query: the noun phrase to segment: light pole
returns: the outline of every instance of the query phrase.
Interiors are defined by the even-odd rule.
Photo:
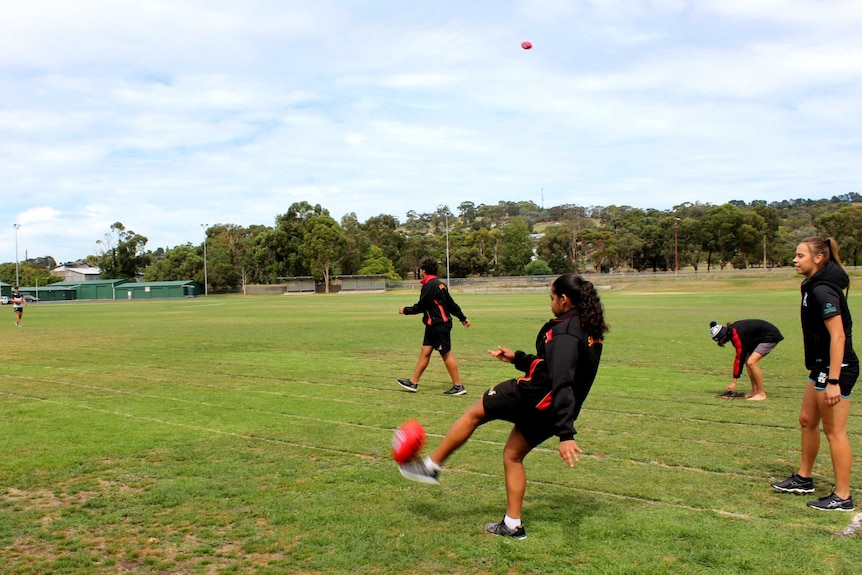
[[[445,222],[446,230],[446,260],[447,286],[450,286],[450,275],[449,252],[449,228],[448,221],[449,211],[448,206],[439,206],[438,209],[445,209]]]
[[[450,270],[449,247],[449,227],[448,220],[449,212],[447,207],[445,222],[446,222],[446,258],[447,280],[447,286],[451,285],[450,278]]]
[[[204,264],[205,296],[208,296],[208,288],[207,253],[207,240],[206,229],[208,228],[208,224],[205,223],[200,226],[205,229],[205,235],[203,247],[204,249]]]
[[[20,225],[16,223],[12,225],[15,231],[15,244],[16,266],[15,268],[16,272],[16,286],[20,286],[19,275],[19,269],[18,246],[18,230],[20,227]]]
[[[675,276],[678,277],[679,268],[679,264],[678,257],[679,259],[678,250],[678,225],[680,218],[676,216],[674,224],[674,232],[675,254]]]

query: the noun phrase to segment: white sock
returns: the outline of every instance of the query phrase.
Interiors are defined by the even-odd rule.
[[[424,463],[427,468],[432,470],[433,471],[439,471],[442,469],[441,466],[432,461],[430,456],[426,456],[424,459]]]
[[[512,518],[505,514],[504,521],[505,525],[510,529],[514,529],[521,526],[521,522],[520,518]]]

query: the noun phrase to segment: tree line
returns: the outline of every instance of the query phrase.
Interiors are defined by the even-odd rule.
[[[627,206],[585,207],[568,204],[545,208],[528,201],[491,205],[462,202],[454,213],[445,205],[430,213],[407,212],[405,222],[384,213],[360,222],[353,212],[336,221],[325,208],[302,201],[292,204],[285,213],[275,216],[274,226],[219,224],[207,227],[205,242],[147,251],[148,239],[116,222],[97,244],[97,253],[79,261],[100,266],[104,279],[140,277],[145,281],[195,280],[208,283],[210,291],[231,291],[249,284],[281,283],[284,278],[310,276],[328,285],[332,275],[384,275],[392,281],[415,277],[421,259],[431,255],[444,264],[448,253],[449,274],[454,277],[540,275],[574,272],[655,272],[681,269],[769,267],[791,265],[798,240],[815,234],[837,238],[845,264],[857,266],[862,244],[862,197],[855,193],[826,200],[788,200],[772,203],[735,201],[719,205],[686,202],[669,210],[640,209]],[[29,262],[28,270],[36,271],[54,260],[47,257]],[[0,277],[8,282],[9,264],[1,264]]]

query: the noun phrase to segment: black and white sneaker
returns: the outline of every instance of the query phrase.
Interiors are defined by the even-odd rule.
[[[437,485],[439,482],[437,478],[439,474],[439,470],[433,469],[423,460],[418,459],[399,465],[399,472],[406,478],[421,483]]]
[[[773,483],[770,485],[775,489],[782,492],[803,494],[804,493],[814,493],[814,484],[812,478],[804,478],[797,474],[795,474],[785,480]]]
[[[521,540],[525,539],[527,537],[523,524],[513,529],[508,527],[503,520],[499,523],[487,523],[485,526],[485,531],[494,535],[506,537],[510,537]]]
[[[400,386],[406,390],[410,392],[416,393],[418,390],[418,384],[414,383],[409,379],[398,379],[397,381]]]
[[[449,390],[444,392],[444,395],[457,396],[466,394],[466,388],[462,385],[453,385]]]
[[[851,496],[846,499],[839,498],[834,492],[829,495],[809,502],[808,501],[807,506],[815,509],[822,510],[851,511],[855,508]]]

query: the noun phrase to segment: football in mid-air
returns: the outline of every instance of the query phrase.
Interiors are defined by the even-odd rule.
[[[521,47],[525,50],[528,50],[532,48],[532,46],[531,42],[527,41],[525,41],[521,43]]]
[[[414,420],[408,420],[395,430],[391,443],[392,454],[395,461],[399,464],[403,464],[408,462],[417,457],[424,446],[426,437],[425,430],[419,422]]]

